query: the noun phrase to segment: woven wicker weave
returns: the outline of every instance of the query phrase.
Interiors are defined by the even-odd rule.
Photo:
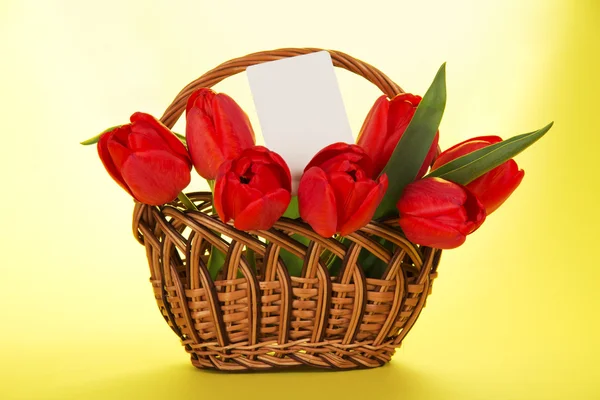
[[[435,278],[441,251],[411,244],[397,228],[397,220],[373,222],[348,237],[350,246],[332,238],[322,238],[303,222],[282,218],[268,231],[243,232],[223,223],[213,214],[210,193],[188,193],[200,211],[186,211],[178,201],[159,207],[136,203],[133,218],[134,235],[146,249],[155,297],[163,316],[181,340],[195,367],[232,371],[280,368],[306,365],[321,368],[347,369],[376,367],[387,363],[420,314]],[[171,129],[183,111],[188,97],[197,88],[210,87],[228,77],[243,71],[250,65],[322,50],[321,49],[283,49],[252,54],[223,63],[183,88],[160,120]],[[371,81],[390,97],[402,92],[401,88],[373,66],[336,51],[329,51],[335,66],[347,69]],[[364,249],[386,263],[388,268],[377,279],[367,278],[357,262],[359,253]],[[226,254],[226,262],[214,283],[206,267],[212,245]],[[282,248],[304,260],[301,277],[291,276],[279,255]],[[337,276],[331,276],[324,259],[332,254],[344,260]],[[256,270],[251,267],[245,255],[248,249],[256,254]],[[299,234],[311,240],[308,246],[293,239],[291,234]],[[394,244],[391,251],[378,243],[382,238]]]

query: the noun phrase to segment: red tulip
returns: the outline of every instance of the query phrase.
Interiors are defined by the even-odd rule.
[[[524,176],[524,171],[519,169],[517,163],[511,159],[474,180],[465,186],[475,194],[484,206],[488,215],[497,209],[511,195],[521,182]],[[436,169],[449,162],[457,158],[495,143],[502,142],[501,138],[497,136],[481,136],[464,141],[448,149],[440,154],[432,167],[432,170]]]
[[[320,236],[329,237],[338,232],[343,236],[347,235],[364,226],[369,222],[382,199],[388,186],[387,176],[383,174],[377,180],[373,179],[375,175],[372,161],[362,148],[356,145],[350,145],[342,143],[338,143],[328,146],[319,152],[311,161],[305,169],[299,185],[298,194],[300,215]]]
[[[217,94],[209,88],[202,88],[195,91],[188,99],[186,111],[186,140],[193,164],[199,175],[209,180],[215,180],[219,168],[223,162],[236,158],[246,149],[254,146],[255,142],[254,132],[247,116],[235,101],[224,93]]]
[[[151,205],[160,205],[172,201],[190,183],[191,160],[183,144],[169,129],[149,114],[137,112],[130,117],[131,123],[116,128],[102,135],[99,140],[97,147],[99,156],[106,169],[114,180],[139,202]]]
[[[438,178],[426,178],[407,185],[397,205],[399,213],[399,224],[408,239],[414,243],[441,249],[449,249],[457,247],[464,243],[467,235],[475,231],[484,221],[486,217],[485,209],[476,196],[463,186]]]
[[[420,96],[407,93],[396,95],[391,101],[385,95],[378,98],[367,116],[364,122],[358,137],[357,144],[362,147],[375,163],[375,173],[378,174],[383,170],[410,122],[422,98]],[[436,154],[438,145],[439,133],[436,133],[430,149],[415,179],[419,179],[426,173]]]
[[[271,228],[276,221],[282,216],[289,204],[291,197],[291,176],[289,168],[283,159],[277,154],[261,146],[257,146],[244,150],[236,159],[225,161],[220,167],[216,181],[214,196],[214,206],[223,223],[233,219],[235,228],[242,230],[265,230]]]

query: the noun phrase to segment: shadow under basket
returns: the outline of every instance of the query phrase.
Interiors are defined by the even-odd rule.
[[[373,222],[341,240],[321,237],[302,221],[282,218],[268,231],[243,232],[221,222],[213,212],[211,193],[190,193],[189,197],[196,205],[199,211],[186,211],[178,200],[159,207],[136,203],[133,218],[133,234],[145,248],[150,268],[150,279],[160,311],[191,357],[193,366],[229,371],[262,370],[307,366],[328,369],[349,369],[378,367],[388,362],[418,317],[431,290],[442,251],[413,244],[405,238],[397,227],[397,220]],[[210,71],[184,88],[160,120],[171,129],[184,110],[188,96],[197,88],[211,86],[253,64],[318,51],[322,49],[283,49],[253,54],[229,61]],[[375,84],[390,97],[402,92],[401,88],[374,67],[340,52],[329,51],[335,65],[359,74]],[[222,267],[214,280],[208,269],[209,257],[217,248],[225,257]],[[377,261],[380,270],[365,271],[361,263],[365,256]],[[297,257],[295,265],[303,265],[300,271],[290,271],[285,263],[292,257]]]

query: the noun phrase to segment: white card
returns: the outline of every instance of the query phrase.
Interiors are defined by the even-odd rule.
[[[304,169],[315,154],[328,145],[337,142],[353,143],[354,141],[330,55],[327,50],[250,66],[246,70],[266,147],[280,155],[287,162],[292,174],[292,193],[295,194]]]

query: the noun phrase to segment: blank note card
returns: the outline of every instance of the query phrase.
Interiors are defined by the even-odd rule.
[[[289,165],[293,181],[293,193],[295,193],[304,168],[316,153],[326,146],[336,142],[354,143],[351,130],[334,70],[330,54],[324,51],[303,55],[247,67],[247,74],[266,147],[280,154]]]

